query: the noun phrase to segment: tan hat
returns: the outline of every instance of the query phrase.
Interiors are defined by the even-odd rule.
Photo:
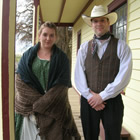
[[[90,17],[85,15],[82,15],[83,20],[90,26],[91,26],[91,20],[92,18],[101,17],[105,17],[109,19],[110,23],[110,25],[114,24],[117,20],[117,16],[118,18],[117,13],[113,12],[108,14],[108,13],[102,5],[98,5],[100,6],[94,6],[91,12],[91,16]]]

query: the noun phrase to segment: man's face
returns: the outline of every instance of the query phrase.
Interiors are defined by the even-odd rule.
[[[96,35],[97,36],[99,37],[103,35],[110,30],[109,29],[110,24],[108,19],[104,17],[99,17],[97,18],[93,18],[91,22],[92,28]]]

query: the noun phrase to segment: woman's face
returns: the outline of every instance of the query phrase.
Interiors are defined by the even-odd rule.
[[[41,45],[42,48],[50,49],[52,47],[56,40],[56,34],[55,29],[47,27],[45,27],[44,29],[43,27],[41,34],[40,32],[39,38]]]

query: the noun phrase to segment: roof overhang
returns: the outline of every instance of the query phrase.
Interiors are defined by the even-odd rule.
[[[52,21],[53,22],[58,26],[73,26],[81,16],[84,12],[94,0],[35,0],[33,1],[38,1],[40,5],[40,17],[42,22],[48,21]]]

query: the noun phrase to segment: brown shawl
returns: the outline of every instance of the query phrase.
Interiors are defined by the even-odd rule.
[[[35,89],[34,89],[22,81],[19,75],[17,73],[16,78],[16,88],[15,109],[16,112],[23,115],[23,116],[27,116],[31,114],[35,114],[37,123],[37,127],[40,129],[39,135],[46,140],[71,140],[74,136],[75,140],[79,140],[81,139],[74,121],[72,114],[71,108],[68,100],[68,96],[67,91],[68,93],[68,88],[62,85],[57,85],[49,90],[46,94],[42,95]]]

